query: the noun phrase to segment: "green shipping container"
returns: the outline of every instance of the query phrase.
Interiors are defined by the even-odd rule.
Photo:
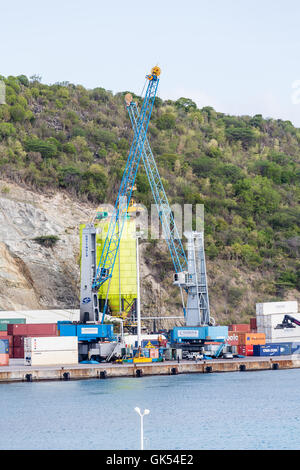
[[[0,318],[0,331],[7,331],[7,325],[10,324],[24,324],[26,323],[26,319],[22,318]]]

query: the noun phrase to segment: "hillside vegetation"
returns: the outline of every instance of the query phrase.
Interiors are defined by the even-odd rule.
[[[170,202],[192,204],[203,203],[205,207],[205,235],[207,257],[211,268],[210,280],[214,294],[226,298],[226,311],[231,319],[243,317],[239,304],[245,309],[245,301],[249,288],[255,293],[253,300],[271,300],[275,298],[286,298],[290,292],[300,291],[300,131],[288,121],[263,119],[261,115],[236,117],[217,112],[211,107],[198,108],[192,100],[183,98],[173,101],[157,98],[149,127],[149,138]],[[0,169],[2,177],[30,186],[39,192],[62,190],[79,199],[96,204],[100,202],[113,202],[119,186],[132,138],[132,131],[124,104],[124,93],[115,94],[102,88],[87,90],[83,86],[66,83],[59,83],[49,86],[41,83],[38,77],[28,78],[22,75],[18,77],[0,77],[6,83],[6,104],[0,105]],[[146,252],[149,261],[162,283],[172,270],[168,254],[155,242],[151,242]],[[141,167],[137,179],[136,199],[148,206],[153,202],[146,176]],[[218,314],[224,313],[224,301]],[[224,281],[215,285],[216,277]]]

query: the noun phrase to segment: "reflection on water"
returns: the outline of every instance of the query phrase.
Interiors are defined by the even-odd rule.
[[[135,449],[139,440],[139,419],[133,407],[149,408],[151,412],[144,420],[146,447],[152,449],[300,449],[300,404],[295,392],[300,386],[300,370],[294,370],[240,373],[206,374],[146,377],[140,378],[120,378],[104,380],[94,380],[8,384],[0,384],[1,413],[0,418],[0,449]]]

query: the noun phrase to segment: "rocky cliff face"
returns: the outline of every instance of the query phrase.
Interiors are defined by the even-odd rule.
[[[61,193],[50,195],[37,194],[29,190],[13,184],[0,182],[0,310],[9,309],[13,310],[52,307],[78,306],[79,267],[78,263],[79,251],[78,225],[80,221],[86,220],[92,212],[92,208],[74,201]],[[48,248],[40,245],[33,239],[43,235],[56,235],[59,239],[54,248]]]

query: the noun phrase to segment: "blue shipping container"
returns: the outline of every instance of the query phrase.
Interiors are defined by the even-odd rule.
[[[77,336],[77,325],[71,324],[73,323],[68,323],[58,322],[58,327],[59,335],[62,336]]]
[[[101,325],[93,324],[83,324],[81,325],[77,325],[77,332],[78,340],[82,341],[83,340],[91,340],[99,338],[107,338],[112,339],[114,335],[113,334],[113,325],[107,324],[99,324]]]
[[[291,346],[292,354],[300,354],[300,342],[295,342],[291,343]]]
[[[7,354],[9,351],[9,340],[5,339],[6,340],[0,339],[0,354]]]
[[[292,343],[272,343],[273,346],[278,346],[280,351],[280,355],[284,356],[285,355],[291,355],[291,347]]]
[[[58,326],[60,336],[77,336],[79,341],[83,341],[85,340],[89,341],[94,340],[98,338],[106,338],[113,339],[114,334],[113,333],[113,325],[101,324],[80,324],[78,325],[70,323],[64,323],[60,322]]]
[[[224,326],[213,326],[215,327],[207,326],[201,327],[174,327],[171,331],[171,342],[178,343],[185,341],[196,340],[201,340],[220,341],[224,341],[228,336],[228,327]]]
[[[280,354],[280,347],[277,345],[271,344],[268,344],[264,345],[253,345],[253,356],[279,356]]]

